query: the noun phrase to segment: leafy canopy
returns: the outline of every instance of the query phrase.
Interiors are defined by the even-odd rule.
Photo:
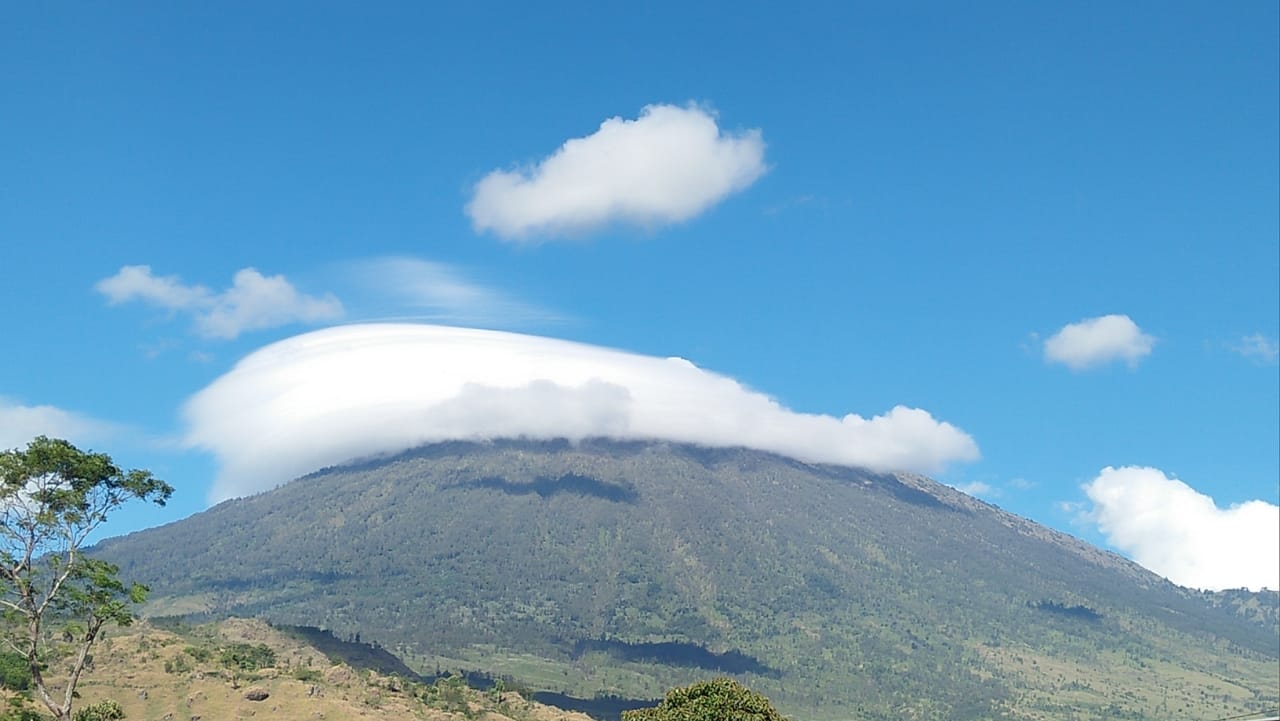
[[[131,604],[144,600],[146,588],[138,584],[127,586],[119,580],[117,566],[84,556],[80,549],[115,509],[132,500],[150,501],[162,506],[172,493],[172,487],[143,470],[123,471],[105,454],[81,451],[68,441],[39,436],[23,450],[0,451],[0,639],[8,649],[25,659],[36,695],[58,720],[69,719],[75,686],[87,662],[89,649],[106,623],[128,625],[133,619]],[[49,659],[71,657],[69,678],[58,701],[42,675]]]
[[[766,697],[747,688],[730,678],[722,677],[671,690],[657,707],[625,711],[622,716],[623,721],[786,721],[784,717],[774,709]]]

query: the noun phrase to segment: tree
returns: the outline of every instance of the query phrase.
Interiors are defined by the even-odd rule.
[[[162,506],[172,494],[172,487],[143,470],[121,471],[107,454],[81,451],[67,441],[40,436],[31,441],[25,450],[0,451],[0,608],[3,612],[0,634],[7,646],[26,660],[34,693],[58,721],[70,721],[75,688],[90,659],[89,651],[105,624],[129,625],[134,618],[131,604],[143,601],[147,589],[139,584],[125,585],[118,577],[117,566],[84,556],[81,550],[92,532],[117,508],[132,500],[150,501]],[[70,670],[60,696],[45,677],[46,660],[70,657]]]
[[[747,688],[730,678],[722,677],[671,690],[657,707],[625,711],[622,715],[622,721],[786,721],[784,717],[776,711],[766,697]]]

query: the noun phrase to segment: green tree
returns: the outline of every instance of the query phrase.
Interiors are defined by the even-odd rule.
[[[105,624],[129,625],[134,617],[131,604],[142,602],[147,588],[137,584],[126,586],[118,577],[117,566],[84,556],[81,550],[91,535],[117,507],[135,499],[164,505],[174,489],[145,470],[121,471],[107,454],[82,451],[66,441],[38,436],[25,449],[0,452],[0,608],[4,612],[0,630],[5,644],[24,659],[31,672],[33,693],[59,721],[70,721],[75,688],[89,660],[89,651]],[[70,658],[68,677],[60,691],[45,678],[47,661]]]
[[[730,678],[722,677],[671,690],[657,707],[625,711],[622,715],[622,721],[785,721],[784,717],[776,711],[766,697],[747,688]]]
[[[0,651],[0,687],[13,691],[25,691],[29,689],[32,681],[32,675],[25,656],[11,651]]]
[[[253,645],[245,643],[237,643],[223,649],[219,656],[219,661],[229,669],[253,672],[257,670],[274,666],[276,661],[276,654],[272,649],[264,644]]]

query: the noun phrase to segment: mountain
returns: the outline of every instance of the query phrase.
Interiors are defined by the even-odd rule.
[[[228,501],[183,521],[103,542],[93,551],[154,591],[148,614],[254,615],[275,623],[317,626],[378,643],[421,671],[449,668],[481,669],[528,686],[575,696],[660,697],[667,688],[718,673],[732,673],[798,719],[1115,719],[1214,718],[1275,708],[1280,702],[1280,643],[1270,611],[1243,614],[1241,605],[1182,589],[1126,560],[919,476],[812,465],[753,450],[597,440],[579,443],[511,441],[437,444],[402,454],[323,470],[257,496]]]

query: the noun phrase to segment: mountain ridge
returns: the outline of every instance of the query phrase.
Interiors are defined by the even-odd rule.
[[[451,442],[323,469],[267,493],[225,502],[187,521],[102,542],[97,552],[155,590],[151,612],[239,613],[366,634],[422,666],[443,662],[533,681],[550,691],[653,698],[731,658],[741,662],[739,674],[791,712],[814,718],[891,718],[894,709],[916,708],[921,718],[986,718],[1005,713],[1052,713],[1054,688],[1070,684],[1022,663],[1073,665],[1074,682],[1105,689],[1080,698],[1081,707],[1142,713],[1142,700],[1210,687],[1212,673],[1245,679],[1227,703],[1275,696],[1264,679],[1277,654],[1273,638],[1225,606],[1218,607],[1120,557],[919,476],[808,464],[767,452],[655,442],[602,440]],[[1143,680],[1147,658],[1169,660],[1168,674]]]

